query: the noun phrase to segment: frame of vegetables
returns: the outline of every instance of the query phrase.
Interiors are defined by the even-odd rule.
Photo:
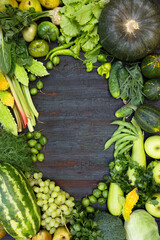
[[[147,0],[146,4],[133,0],[131,5],[129,0],[120,1],[118,5],[116,0],[64,0],[58,3],[58,7],[48,11],[40,0],[43,7],[42,11],[38,11],[34,8],[23,9],[7,4],[0,14],[0,161],[0,238],[8,239],[8,235],[15,239],[50,240],[64,239],[79,240],[101,240],[108,239],[129,240],[160,239],[157,222],[160,217],[159,209],[160,205],[159,181],[160,137],[160,111],[158,104],[160,93],[160,74],[159,61],[160,57],[157,51],[160,41],[159,37],[160,29],[160,2]],[[40,170],[41,164],[47,157],[46,150],[48,142],[52,141],[51,133],[46,136],[40,128],[44,123],[40,121],[39,102],[39,97],[33,97],[37,95],[46,96],[45,89],[45,80],[52,77],[60,65],[65,63],[69,57],[81,64],[88,74],[95,74],[108,85],[105,90],[112,99],[119,102],[114,114],[117,119],[110,122],[108,126],[110,138],[101,140],[104,155],[109,153],[108,149],[112,147],[111,159],[107,164],[108,172],[97,181],[92,191],[78,200],[68,191],[64,190],[59,181],[55,181],[48,178]],[[57,146],[56,132],[52,145]],[[64,88],[59,80],[59,89]],[[50,97],[57,97],[54,91]],[[60,148],[65,153],[65,145]],[[146,18],[140,18],[145,12]],[[147,15],[149,8],[152,15]],[[52,113],[57,114],[58,110]],[[87,94],[85,89],[83,94]]]

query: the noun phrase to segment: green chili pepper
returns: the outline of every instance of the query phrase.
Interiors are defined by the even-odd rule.
[[[48,59],[49,56],[53,53],[57,51],[62,49],[66,49],[70,47],[74,44],[73,40],[72,42],[67,43],[56,47],[51,50],[50,50],[45,59],[45,60]]]
[[[82,60],[78,57],[80,56],[78,56],[70,49],[59,49],[61,50],[57,50],[57,51],[52,53],[50,57],[51,62],[52,60],[55,56],[62,55],[71,56],[75,58],[76,59]]]

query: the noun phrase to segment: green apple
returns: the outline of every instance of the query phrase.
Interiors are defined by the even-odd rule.
[[[148,212],[149,213],[153,216],[159,218],[160,218],[160,193],[156,193],[149,199],[148,199],[145,205],[145,207]]]
[[[160,161],[158,161],[154,160],[156,161],[151,161],[148,166],[149,169],[151,167],[152,168],[153,176],[154,179],[157,184],[160,184]]]
[[[148,137],[146,140],[144,145],[145,151],[149,157],[150,156],[152,158],[156,159],[160,159],[160,136],[158,135],[155,135]]]

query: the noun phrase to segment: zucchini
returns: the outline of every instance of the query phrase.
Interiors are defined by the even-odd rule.
[[[109,191],[108,196],[107,204],[109,212],[113,215],[116,216],[120,216],[122,214],[123,202],[122,198],[124,197],[124,194],[121,188],[120,188],[119,184],[115,183],[110,183]]]
[[[135,117],[135,119],[140,127],[145,131],[149,133],[155,133],[160,132],[160,108],[157,107],[149,104],[142,104],[144,105],[140,105],[136,110],[134,115]]]
[[[160,100],[160,79],[151,79],[147,81],[146,81],[144,85],[143,92],[145,97],[150,100],[152,101],[156,100]]]

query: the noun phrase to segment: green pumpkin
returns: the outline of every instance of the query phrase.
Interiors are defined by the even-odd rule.
[[[160,79],[151,79],[147,81],[146,81],[144,85],[143,90],[144,96],[148,99],[153,101],[154,100],[160,100]]]
[[[121,60],[132,62],[143,58],[150,53],[159,46],[160,42],[160,6],[153,0],[112,0],[107,4],[106,4],[101,13],[99,20],[99,26],[98,30],[100,38],[100,41],[104,49],[108,52],[114,57]]]
[[[143,75],[147,78],[151,78],[160,77],[160,55],[158,54],[152,54],[151,56],[151,54],[147,56],[142,60],[141,68]]]
[[[140,127],[145,131],[149,133],[155,133],[160,132],[160,108],[157,107],[149,104],[142,104],[144,105],[140,105],[136,110],[134,115],[137,122]]]

